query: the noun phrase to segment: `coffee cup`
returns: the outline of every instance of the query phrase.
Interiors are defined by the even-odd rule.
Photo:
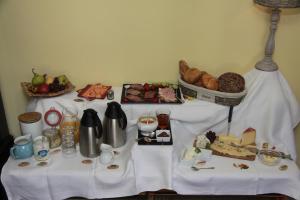
[[[49,141],[47,137],[45,136],[37,136],[33,141],[33,146],[34,158],[38,161],[43,161],[48,160],[49,156]]]
[[[42,135],[42,122],[41,118],[42,114],[38,112],[27,112],[22,114],[18,116],[21,131],[22,133],[22,135],[31,135],[33,139],[38,136]]]
[[[25,136],[21,136],[17,137],[14,141],[14,145],[10,150],[10,154],[13,159],[24,159],[32,156],[33,154],[33,145],[31,135],[27,135]]]

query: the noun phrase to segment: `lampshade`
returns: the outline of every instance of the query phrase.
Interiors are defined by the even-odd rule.
[[[300,0],[254,0],[254,2],[260,5],[273,8],[295,8],[300,7]]]

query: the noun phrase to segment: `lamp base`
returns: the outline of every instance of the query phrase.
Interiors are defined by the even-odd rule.
[[[273,61],[272,57],[266,57],[260,61],[256,63],[255,68],[259,70],[266,71],[277,71],[278,69],[278,65]]]

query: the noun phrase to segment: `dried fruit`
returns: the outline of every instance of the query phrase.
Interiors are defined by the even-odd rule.
[[[234,163],[233,162],[233,166],[237,168],[240,168],[241,170],[246,169],[250,168],[249,167],[249,166],[243,163],[238,164]]]
[[[216,133],[212,131],[208,131],[206,134],[207,140],[208,138],[211,144],[215,141],[216,137]]]
[[[288,169],[288,166],[286,165],[281,165],[279,168],[279,170],[284,171]]]

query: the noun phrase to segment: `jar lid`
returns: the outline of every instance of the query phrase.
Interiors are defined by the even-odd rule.
[[[18,116],[18,120],[21,122],[26,123],[33,123],[39,121],[41,118],[42,114],[38,112],[27,112],[25,113],[24,113]]]
[[[43,130],[43,135],[46,136],[53,136],[58,134],[59,133],[57,128],[50,128]]]

